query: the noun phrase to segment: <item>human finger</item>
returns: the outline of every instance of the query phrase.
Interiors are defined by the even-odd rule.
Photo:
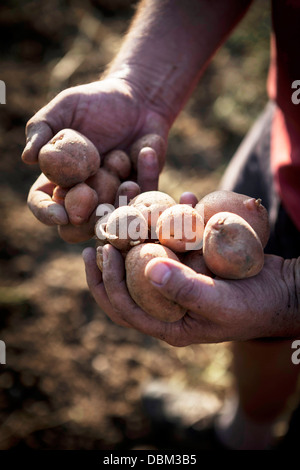
[[[154,191],[158,189],[158,183],[160,170],[159,167],[159,162],[157,154],[155,150],[149,147],[145,147],[140,150],[138,157],[137,166],[137,182],[141,189],[141,192]]]
[[[102,277],[102,274],[96,263],[96,252],[94,248],[90,247],[83,250],[82,254],[85,266],[85,270],[87,283],[91,293],[93,297],[96,302],[105,313],[116,323],[122,326],[128,327],[129,325],[127,322],[119,318],[112,307],[106,292]]]
[[[37,219],[46,225],[64,225],[68,223],[68,217],[63,205],[60,204],[52,200],[52,196],[55,185],[48,180],[45,175],[41,174],[32,186],[29,191],[27,202],[30,209]]]

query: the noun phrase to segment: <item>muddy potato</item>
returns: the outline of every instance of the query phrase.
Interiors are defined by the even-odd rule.
[[[202,217],[197,210],[186,204],[175,204],[162,212],[157,221],[156,228],[156,233],[161,244],[168,247],[175,252],[184,252],[189,250],[202,248],[204,225]]]
[[[181,258],[181,262],[195,271],[196,273],[206,275],[211,277],[215,276],[213,274],[208,268],[205,262],[202,249],[198,250],[194,250],[184,253],[183,257]]]
[[[148,222],[148,227],[151,232],[152,238],[156,239],[156,225],[158,218],[167,208],[172,206],[176,204],[175,200],[172,197],[165,193],[160,191],[148,191],[140,194],[130,201],[129,205],[137,208],[144,216]]]
[[[268,241],[270,233],[269,220],[267,210],[262,204],[260,199],[252,198],[243,194],[225,190],[219,190],[210,193],[203,197],[198,203],[196,207],[200,214],[204,215],[204,223],[206,224],[210,218],[216,213],[221,212],[232,212],[244,218],[252,227],[260,238],[263,247],[265,247]]]
[[[184,316],[185,310],[177,304],[167,299],[159,292],[155,289],[145,275],[145,269],[149,261],[155,258],[160,257],[172,259],[178,261],[178,257],[168,248],[158,244],[149,243],[145,243],[132,248],[128,253],[125,260],[126,274],[126,281],[129,293],[134,301],[145,311],[150,315],[160,320],[167,322],[173,322],[178,320]]]
[[[138,157],[141,150],[146,147],[152,148],[155,152],[158,158],[160,172],[164,165],[164,159],[166,151],[166,145],[164,139],[160,136],[156,134],[147,134],[136,141],[132,146],[130,150],[130,154],[131,160],[133,164],[133,167],[137,170]]]
[[[115,206],[117,207],[123,205],[128,205],[129,202],[141,192],[140,186],[135,182],[133,181],[126,181],[121,183],[119,187],[116,195],[116,199]]]
[[[129,177],[131,170],[131,162],[129,157],[124,151],[116,149],[110,152],[104,157],[103,168],[113,173],[121,180],[125,180]]]
[[[105,203],[114,205],[117,192],[120,185],[120,181],[118,177],[114,174],[108,171],[104,168],[99,168],[96,173],[96,174],[87,179],[85,183],[95,190],[98,196],[98,204]]]
[[[47,177],[50,181],[63,188],[70,188],[76,184],[84,181],[96,172],[100,165],[100,156],[94,144],[82,134],[72,129],[63,129],[56,134],[47,144],[42,147],[39,153],[38,159],[41,170]]]
[[[220,212],[212,216],[207,223],[205,227],[203,241],[203,254],[206,265],[217,276],[228,279],[241,279],[250,277],[259,273],[263,266],[264,262],[264,256],[262,244],[258,236],[251,226],[239,215],[227,212]]]
[[[80,225],[75,226],[70,223],[63,225],[58,226],[58,232],[61,238],[66,242],[72,244],[84,242],[94,238],[94,229],[96,221],[96,215],[94,210],[90,217],[87,221]]]
[[[123,252],[127,251],[133,247],[145,241],[148,234],[148,227],[146,219],[139,210],[134,207],[126,206],[121,206],[113,211],[98,227],[101,234],[109,243],[119,250]]]
[[[64,203],[66,211],[68,215],[70,223],[74,225],[81,225],[87,221],[92,213],[96,208],[98,204],[98,197],[96,191],[91,188],[91,187],[84,183],[79,183],[71,188],[66,194]]]

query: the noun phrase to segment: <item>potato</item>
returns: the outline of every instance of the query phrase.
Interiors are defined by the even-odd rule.
[[[184,252],[194,249],[198,249],[202,247],[204,225],[202,217],[194,208],[186,204],[175,204],[162,212],[157,221],[156,228],[156,233],[161,244],[168,247],[175,252]]]
[[[196,208],[202,216],[204,213],[204,225],[215,213],[222,212],[229,212],[236,213],[247,221],[252,227],[260,238],[263,248],[265,247],[268,241],[270,233],[269,220],[266,208],[261,204],[261,200],[257,199],[235,192],[224,190],[219,190],[208,194],[201,199],[196,206]]]
[[[104,168],[100,167],[97,171],[96,174],[87,179],[85,183],[95,190],[98,196],[98,204],[105,203],[114,205],[117,192],[120,184],[120,180],[116,175],[109,172]]]
[[[38,158],[41,170],[47,177],[50,181],[63,188],[69,188],[78,183],[83,182],[92,175],[95,174],[100,165],[100,156],[94,144],[82,134],[72,129],[64,129],[59,132],[45,145],[40,150]]]
[[[132,248],[128,253],[125,260],[126,274],[126,281],[129,293],[134,301],[145,311],[150,315],[160,320],[167,322],[173,322],[178,320],[184,316],[185,310],[180,306],[174,302],[165,298],[162,294],[155,289],[145,275],[145,269],[148,262],[154,258],[161,257],[171,259],[178,261],[177,255],[167,248],[159,244],[145,243]]]
[[[134,207],[126,206],[121,206],[113,211],[105,220],[101,219],[102,224],[98,225],[101,235],[103,235],[109,243],[122,252],[128,251],[132,247],[144,242],[148,234],[148,227],[146,219],[139,210]]]
[[[67,193],[65,197],[65,208],[67,212],[69,219],[70,223],[74,225],[81,225],[87,221],[92,213],[96,208],[98,204],[98,196],[95,190],[94,191],[91,187],[84,183],[79,183],[71,188]]]
[[[180,260],[181,262],[195,271],[196,273],[206,275],[212,277],[214,277],[213,273],[209,270],[205,262],[202,249],[198,249],[200,250],[194,250],[184,253]]]
[[[115,206],[117,207],[123,205],[128,205],[129,202],[141,192],[140,186],[135,182],[133,181],[126,181],[121,183],[119,187],[116,195],[116,199]]]
[[[140,194],[130,201],[129,205],[137,208],[144,216],[148,222],[148,227],[151,232],[152,238],[156,239],[156,225],[158,218],[162,213],[166,209],[176,204],[175,200],[167,194],[163,192],[159,191],[148,191]]]
[[[103,163],[103,168],[113,173],[121,180],[125,180],[129,177],[131,170],[131,162],[129,157],[124,151],[116,149],[118,150],[113,150],[106,155],[105,155]]]
[[[66,242],[72,244],[84,242],[93,238],[94,236],[94,229],[96,221],[95,210],[91,215],[89,219],[81,225],[74,226],[70,223],[65,225],[58,226],[58,232],[61,238]]]
[[[208,221],[205,227],[203,241],[203,254],[206,265],[217,276],[227,279],[241,279],[250,277],[259,273],[263,266],[264,262],[264,256],[262,244],[258,236],[248,222],[238,215],[228,212],[220,212],[212,216]]]
[[[140,152],[143,148],[148,147],[152,148],[155,151],[158,158],[160,172],[163,169],[166,150],[166,145],[164,139],[160,136],[156,134],[147,134],[136,141],[132,146],[130,150],[130,154],[131,160],[133,164],[134,169],[137,170],[137,166],[138,158]]]

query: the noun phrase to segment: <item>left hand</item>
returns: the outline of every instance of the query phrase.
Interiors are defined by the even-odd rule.
[[[263,269],[259,274],[251,278],[240,280],[227,280],[200,275],[181,263],[163,258],[154,259],[147,265],[146,274],[153,284],[162,294],[186,308],[187,312],[183,318],[173,323],[167,323],[153,318],[141,309],[131,298],[126,286],[124,261],[122,256],[112,245],[105,245],[102,254],[108,258],[103,263],[103,275],[96,265],[96,256],[94,248],[87,248],[83,253],[86,270],[87,282],[93,296],[100,307],[115,323],[136,329],[143,333],[163,340],[174,346],[184,346],[197,343],[215,343],[229,341],[237,341],[268,337],[298,337],[300,332],[300,317],[297,306],[300,288],[296,286],[300,259],[285,260],[278,256],[266,255]],[[179,202],[195,205],[197,201],[192,193],[183,193]],[[168,268],[168,273],[163,275],[164,268]],[[159,277],[164,277],[164,282],[159,281]]]
[[[187,312],[183,318],[173,323],[167,323],[153,318],[137,306],[130,296],[126,287],[124,262],[120,253],[109,244],[103,247],[103,254],[107,254],[107,259],[103,264],[103,276],[95,263],[95,251],[89,247],[83,253],[86,269],[87,281],[92,294],[98,304],[115,323],[136,329],[145,334],[161,339],[174,346],[183,346],[199,343],[215,343],[229,341],[239,341],[267,337],[297,337],[299,333],[299,321],[295,324],[296,303],[292,289],[289,285],[291,266],[278,256],[266,255],[264,268],[256,277],[240,280],[230,280],[214,279],[197,273],[179,262],[161,258],[151,260],[146,269],[146,274],[156,288],[168,298],[185,307]],[[165,282],[161,283],[159,279],[166,268],[170,271],[164,276]],[[297,260],[289,260],[291,264]]]

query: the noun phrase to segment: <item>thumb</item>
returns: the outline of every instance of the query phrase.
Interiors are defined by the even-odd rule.
[[[72,114],[74,102],[74,95],[71,94],[69,90],[66,90],[61,92],[35,114],[28,122],[26,126],[26,145],[23,151],[22,156],[23,161],[28,164],[37,163],[40,149],[61,129],[68,127],[68,123]]]
[[[54,134],[49,124],[44,120],[40,120],[37,114],[27,123],[26,130],[26,144],[22,154],[22,159],[25,163],[30,164],[36,163],[38,160],[38,155],[41,148],[43,146],[52,138]]]
[[[151,133],[145,135],[136,141],[131,148],[130,153],[133,165],[137,172],[137,180],[142,192],[154,190],[158,190],[158,184],[160,172],[162,171],[165,161],[167,143],[166,145],[166,139],[157,133]]]
[[[153,286],[159,290],[163,295],[187,309],[205,316],[209,315],[209,318],[212,319],[211,313],[215,311],[217,305],[220,305],[220,291],[219,286],[215,280],[207,276],[197,273],[188,267],[179,262],[172,260],[167,260],[163,258],[157,258],[150,261],[146,267],[145,274],[151,282]]]

